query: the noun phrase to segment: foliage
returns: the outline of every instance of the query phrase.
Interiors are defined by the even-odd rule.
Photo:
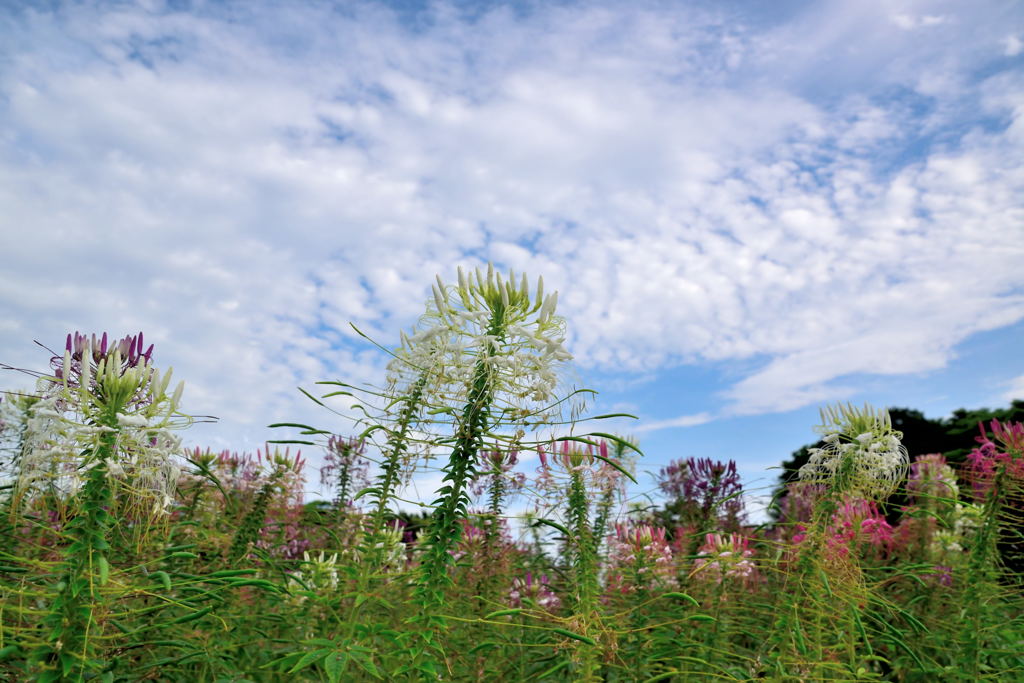
[[[823,410],[823,441],[809,454],[800,479],[787,480],[774,524],[752,526],[743,513],[744,494],[734,464],[694,459],[670,463],[660,474],[661,505],[644,517],[625,511],[635,442],[600,432],[578,435],[579,394],[558,395],[557,369],[566,359],[553,295],[527,295],[526,281],[479,272],[450,289],[439,283],[422,324],[394,353],[387,386],[358,388],[332,381],[327,395],[347,394],[363,416],[347,436],[297,424],[302,442],[325,448],[324,480],[334,499],[304,504],[304,458],[271,446],[254,454],[183,449],[173,430],[191,421],[177,408],[182,396],[155,367],[138,334],[116,343],[75,335],[28,398],[7,397],[2,404],[0,594],[0,674],[6,680],[166,681],[473,681],[1018,680],[1024,677],[1024,605],[1019,564],[1024,546],[1024,424],[989,415],[962,454],[921,453],[911,445],[918,413],[837,406]],[[399,512],[402,483],[427,470],[444,476],[432,504],[416,514]],[[969,413],[940,424],[956,439]]]

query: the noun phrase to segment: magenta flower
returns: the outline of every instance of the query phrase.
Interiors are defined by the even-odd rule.
[[[996,474],[1000,467],[1004,468],[1007,476],[1019,480],[1024,480],[1024,423],[1003,423],[993,419],[990,425],[992,436],[991,440],[983,425],[979,423],[981,435],[975,439],[980,444],[967,455],[966,467],[976,500],[983,501],[991,494]]]
[[[826,546],[830,552],[840,557],[848,556],[851,547],[871,547],[881,551],[891,550],[894,542],[893,529],[881,514],[875,501],[866,499],[847,497],[839,508],[833,515],[827,531]],[[792,539],[795,544],[802,543],[806,537],[804,525],[798,525],[798,532]]]
[[[670,499],[666,508],[675,514],[683,525],[696,525],[705,531],[711,522],[721,522],[727,528],[738,529],[745,513],[740,480],[734,460],[723,463],[704,458],[672,461],[660,471],[659,489]]]

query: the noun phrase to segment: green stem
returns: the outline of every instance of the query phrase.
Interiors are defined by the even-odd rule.
[[[589,520],[589,506],[586,489],[582,474],[574,469],[571,474],[568,504],[569,508],[569,521],[576,538],[571,542],[575,548],[572,554],[574,575],[577,589],[575,599],[575,612],[581,623],[583,634],[589,636],[593,624],[598,618],[597,599],[599,591],[596,568],[596,549]],[[598,681],[598,647],[582,643],[577,649],[581,662],[580,681]]]
[[[494,397],[494,373],[491,362],[497,353],[495,344],[488,344],[476,363],[468,395],[455,436],[453,450],[444,469],[443,487],[438,490],[424,554],[414,595],[420,610],[410,621],[416,631],[406,634],[408,646],[404,653],[412,662],[402,671],[413,671],[427,680],[441,674],[439,657],[444,657],[437,634],[446,627],[446,620],[435,613],[444,603],[446,589],[452,582],[448,569],[453,560],[450,551],[460,539],[462,531],[461,521],[467,517],[470,500],[466,491],[467,485],[477,474],[474,464],[490,426],[490,410]],[[496,340],[504,340],[505,308],[500,304],[492,307],[490,321],[485,334]]]
[[[96,613],[104,598],[98,590],[106,572],[100,569],[108,563],[104,553],[109,547],[108,539],[113,519],[108,511],[114,500],[108,481],[108,460],[113,457],[117,439],[117,404],[105,408],[98,422],[109,430],[102,434],[84,485],[74,499],[79,512],[68,524],[67,532],[72,542],[64,551],[64,569],[49,613],[44,619],[44,626],[49,629],[45,644],[37,651],[35,659],[43,668],[39,681],[82,680],[89,673],[103,669],[104,661],[95,644],[103,628],[97,623]]]
[[[371,514],[372,524],[371,531],[368,537],[370,548],[377,543],[387,520],[388,505],[399,480],[403,457],[408,445],[408,432],[420,407],[429,376],[423,372],[413,385],[409,393],[403,400],[403,406],[399,414],[397,430],[390,432],[388,440],[388,454],[383,466],[376,493],[376,507]]]

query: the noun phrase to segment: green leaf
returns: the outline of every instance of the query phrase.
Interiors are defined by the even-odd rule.
[[[293,652],[264,664],[260,668],[264,669],[277,666],[283,669],[288,667],[303,657],[304,653],[300,652]]]
[[[297,387],[299,391],[305,395],[305,396],[319,405],[326,408],[327,407],[324,403],[302,388],[301,387]]]
[[[676,670],[666,672],[662,673],[650,678],[646,679],[643,683],[658,683],[656,682],[667,680],[675,676],[680,672]]]
[[[365,439],[374,432],[380,430],[386,430],[384,426],[378,424],[376,425],[372,425],[368,427],[355,438],[358,440],[363,440]]]
[[[338,683],[344,670],[347,658],[338,652],[333,652],[325,658],[323,666],[328,679],[332,683]]]
[[[380,674],[378,669],[372,660],[367,654],[353,651],[352,658],[366,671],[376,678],[381,679],[382,677]]]
[[[163,585],[165,591],[171,590],[171,579],[170,575],[165,571],[153,571],[153,576],[160,580],[161,585]]]
[[[550,676],[556,673],[562,669],[567,667],[569,664],[569,660],[562,660],[543,672],[537,676],[537,680],[540,680]]]
[[[257,573],[257,569],[248,569],[221,570],[209,574],[209,578],[227,578],[239,576],[251,575]]]
[[[668,599],[677,599],[687,601],[698,607],[701,605],[696,599],[692,597],[687,594],[680,592],[670,592],[662,595],[661,597]]]
[[[179,624],[186,623],[197,620],[210,613],[214,608],[209,606],[192,613],[178,618],[171,621],[170,624]]]
[[[105,586],[109,579],[110,566],[108,560],[103,555],[99,555],[97,561],[99,573],[99,583],[101,586]]]
[[[571,535],[568,529],[560,524],[551,520],[544,518],[538,518],[533,522],[533,526],[544,525],[555,529],[561,532],[568,537]]]
[[[490,620],[498,617],[505,616],[509,616],[519,614],[525,611],[521,608],[515,608],[513,609],[506,609],[495,611],[484,616],[483,618],[486,620]]]
[[[241,577],[237,579],[227,579],[225,580],[230,586],[235,588],[239,587],[250,586],[262,588],[274,592],[280,592],[280,587],[270,581],[262,579],[245,579]]]
[[[292,423],[288,422],[286,423],[275,423],[268,425],[268,428],[291,427],[299,429],[305,434],[332,434],[330,432],[300,423]]]
[[[593,639],[585,635],[579,634],[566,629],[556,627],[552,629],[553,632],[566,637],[594,646],[597,644]]]
[[[643,456],[643,452],[634,444],[628,440],[613,434],[598,432],[592,432],[584,436],[595,436],[618,444],[636,452],[638,455]]]
[[[321,396],[324,399],[339,396],[351,396],[355,398],[351,392],[345,391],[333,391],[335,392],[330,392]]]
[[[379,495],[379,489],[376,487],[368,487],[361,490],[354,496],[353,501],[358,500],[365,495],[373,493]]]
[[[187,550],[198,545],[195,543],[189,543],[187,544],[182,544],[173,546],[169,546],[164,549],[164,552],[167,553],[183,550]]]
[[[306,668],[315,662],[324,658],[333,652],[333,649],[324,648],[307,653],[299,660],[293,668],[288,671],[289,674],[294,673],[305,668]]]
[[[0,649],[0,662],[20,652],[20,647],[17,645],[10,645]]]

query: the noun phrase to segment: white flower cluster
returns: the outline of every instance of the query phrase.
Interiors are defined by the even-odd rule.
[[[800,480],[839,486],[844,492],[871,499],[881,499],[892,493],[906,476],[909,455],[900,442],[901,434],[893,430],[887,411],[877,411],[869,407],[857,408],[846,405],[822,410],[823,424],[819,429],[823,436],[824,447],[810,449],[809,461],[799,471]]]
[[[434,374],[437,386],[452,399],[457,399],[474,376],[481,362],[490,369],[489,380],[494,391],[506,393],[513,397],[540,403],[552,399],[558,382],[555,368],[573,357],[564,347],[564,322],[554,314],[557,304],[558,292],[544,295],[542,278],[538,279],[535,294],[531,297],[526,275],[517,280],[514,272],[509,273],[507,279],[488,266],[486,272],[478,269],[467,276],[460,267],[458,274],[459,286],[447,287],[439,277],[433,288],[433,298],[418,330],[410,336],[402,335],[402,344],[389,368],[389,377],[395,382],[408,375],[411,368],[416,375],[425,371]]]
[[[970,545],[977,530],[982,525],[983,510],[979,505],[957,503],[952,513],[952,528],[936,530],[931,542],[931,551],[946,563],[954,566],[963,561],[962,553],[965,547]]]
[[[407,547],[403,539],[403,529],[398,527],[383,529],[379,540],[376,544],[374,549],[381,553],[381,566],[397,570],[404,568],[407,560],[406,555]]]
[[[967,503],[963,504],[957,503],[953,515],[953,530],[957,537],[962,539],[972,535],[980,528],[983,522],[983,508],[979,505]]]
[[[27,423],[17,478],[16,495],[19,499],[41,486],[72,496],[83,483],[87,472],[100,463],[97,456],[107,443],[114,448],[107,460],[107,471],[113,483],[129,491],[132,504],[149,506],[152,513],[166,513],[173,502],[181,471],[175,460],[181,451],[181,440],[171,431],[179,427],[177,407],[183,390],[182,382],[170,396],[166,393],[172,373],[161,374],[145,362],[124,368],[116,348],[93,368],[90,362],[83,362],[77,385],[69,384],[71,354],[65,354],[63,379],[43,378],[37,388],[38,399],[27,410]],[[102,416],[112,413],[116,423]],[[85,358],[91,358],[91,351],[87,348]]]
[[[320,551],[316,558],[311,557],[308,551],[304,551],[302,566],[288,577],[288,585],[290,590],[298,593],[293,595],[293,601],[300,604],[306,601],[307,596],[301,594],[302,591],[321,592],[332,591],[337,588],[339,583],[338,554],[326,555],[324,551]]]

